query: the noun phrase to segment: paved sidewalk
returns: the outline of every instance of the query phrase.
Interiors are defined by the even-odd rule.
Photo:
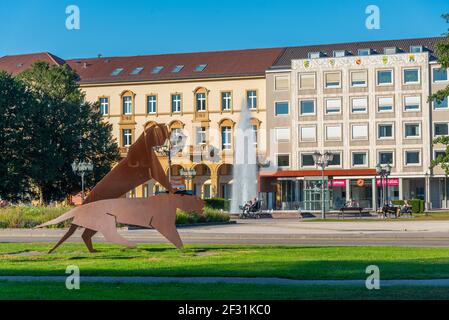
[[[275,285],[332,285],[339,286],[343,285],[356,286],[365,286],[365,280],[299,280],[276,278],[252,278],[230,277],[101,277],[95,276],[93,277],[81,277],[80,282],[99,283],[137,283],[141,284],[162,283],[189,283],[214,284],[219,283],[242,284]],[[449,287],[449,279],[431,279],[421,280],[404,279],[400,280],[380,280],[380,286],[440,286]],[[67,277],[55,276],[0,276],[0,281],[17,282],[58,282],[65,283]]]

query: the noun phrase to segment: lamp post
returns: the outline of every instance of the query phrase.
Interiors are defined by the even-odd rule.
[[[322,204],[321,209],[321,213],[322,219],[326,219],[325,206],[325,199],[324,195],[325,191],[325,185],[324,172],[325,168],[329,166],[329,163],[333,161],[334,155],[330,152],[326,152],[322,154],[317,151],[313,154],[313,159],[316,165],[317,166],[321,167],[322,175],[321,196]]]
[[[94,171],[93,170],[93,165],[92,163],[84,162],[78,162],[76,161],[72,163],[72,169],[74,173],[80,176],[81,176],[82,188],[82,198],[83,202],[85,198],[84,185],[84,178],[86,173]]]
[[[198,174],[197,173],[195,169],[186,169],[188,170],[181,169],[180,171],[180,175],[186,180],[189,182],[189,187],[191,187],[191,181],[193,182],[194,177]],[[191,191],[193,191],[192,189]]]
[[[173,155],[180,151],[184,148],[185,140],[185,136],[181,131],[174,133],[173,132],[170,138],[166,141],[164,145],[153,147],[154,151],[159,154],[168,158],[168,176],[169,184],[171,187],[171,175],[172,159]]]
[[[391,172],[392,166],[389,164],[382,166],[379,162],[376,166],[376,172],[379,177],[380,177],[381,191],[382,189],[381,196],[381,202],[382,208],[389,205],[388,204],[389,201],[388,196],[388,178],[391,174]]]

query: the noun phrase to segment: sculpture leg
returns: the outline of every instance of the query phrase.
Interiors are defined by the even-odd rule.
[[[90,253],[95,253],[98,251],[94,249],[92,243],[92,237],[98,232],[96,231],[91,229],[87,229],[87,228],[83,231],[82,238],[84,242]]]
[[[71,237],[76,230],[77,230],[78,226],[72,224],[68,231],[67,232],[55,246],[48,252],[49,254],[56,250],[56,249],[70,237]]]
[[[100,232],[101,232],[107,241],[113,243],[126,246],[129,248],[135,248],[135,244],[134,244],[118,234],[116,224],[116,217],[111,215],[107,215],[104,221],[104,223],[99,231]]]
[[[152,222],[152,226],[157,230],[168,240],[173,244],[179,249],[183,248],[183,243],[177,230],[176,227],[175,223],[171,224],[160,223],[159,224],[157,220]]]

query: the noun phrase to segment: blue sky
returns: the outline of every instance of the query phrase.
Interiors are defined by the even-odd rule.
[[[106,56],[205,51],[328,43],[435,36],[440,35],[449,27],[440,17],[442,13],[449,12],[449,0],[373,0],[369,1],[349,0],[322,0],[316,1],[288,0],[129,0],[0,0],[0,55],[48,51],[64,58],[93,57],[100,53]],[[365,26],[365,8],[372,4],[380,7],[381,30],[368,30]],[[81,29],[68,31],[65,26],[66,15],[65,10],[68,5],[76,5],[80,8]]]

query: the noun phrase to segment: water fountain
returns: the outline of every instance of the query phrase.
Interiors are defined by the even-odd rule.
[[[251,116],[250,112],[245,104],[242,104],[242,109],[240,117],[235,133],[234,165],[231,207],[231,212],[236,213],[240,212],[239,207],[248,201],[254,199],[257,195],[257,158],[254,132],[251,123]]]

